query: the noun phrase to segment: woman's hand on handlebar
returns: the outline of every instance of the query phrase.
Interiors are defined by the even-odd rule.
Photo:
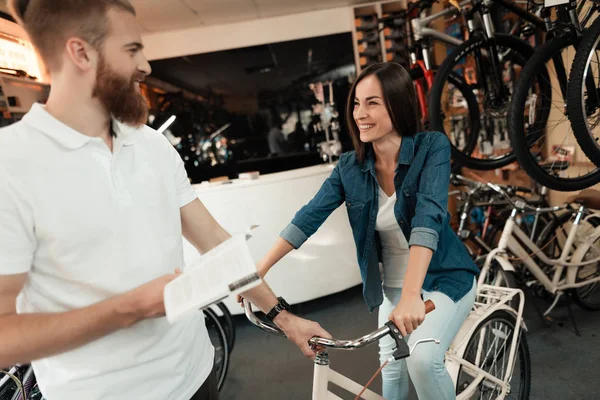
[[[402,336],[406,336],[412,333],[425,320],[426,310],[425,302],[421,299],[420,295],[412,295],[407,293],[403,293],[399,302],[390,315],[388,319],[396,325],[402,334]]]

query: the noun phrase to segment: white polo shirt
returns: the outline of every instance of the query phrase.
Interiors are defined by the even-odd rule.
[[[0,275],[28,273],[28,280],[17,300],[17,313],[40,313],[63,312],[88,306],[128,291],[184,266],[180,208],[196,198],[179,155],[164,136],[145,126],[138,129],[114,122],[115,137],[112,154],[101,138],[90,138],[68,127],[47,113],[42,105],[36,103],[22,121],[0,130]],[[69,352],[32,362],[43,395],[48,400],[129,400],[133,399],[189,400],[207,378],[213,364],[214,351],[207,333],[202,312],[172,326],[163,318],[146,320]]]

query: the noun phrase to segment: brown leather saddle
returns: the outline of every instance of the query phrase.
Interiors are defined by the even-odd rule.
[[[569,197],[566,202],[580,204],[587,208],[593,209],[600,210],[600,191],[593,189],[585,189],[578,194],[574,196]]]

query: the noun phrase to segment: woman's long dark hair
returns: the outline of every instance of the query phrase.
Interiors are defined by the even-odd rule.
[[[409,74],[401,65],[391,62],[373,64],[361,72],[353,84],[347,102],[347,111],[346,118],[349,131],[356,152],[356,156],[360,163],[364,161],[366,152],[371,143],[363,143],[360,139],[360,133],[353,116],[356,86],[367,76],[375,75],[381,83],[385,104],[394,129],[402,136],[413,136],[421,130],[416,97],[413,82]]]

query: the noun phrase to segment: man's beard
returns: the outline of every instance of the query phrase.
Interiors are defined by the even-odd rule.
[[[98,98],[107,111],[112,114],[114,118],[123,123],[137,127],[141,126],[147,122],[148,114],[148,107],[145,99],[138,91],[136,87],[136,82],[143,80],[144,75],[139,73],[128,79],[121,76],[109,68],[104,58],[100,58],[99,63],[96,83],[91,96]]]

